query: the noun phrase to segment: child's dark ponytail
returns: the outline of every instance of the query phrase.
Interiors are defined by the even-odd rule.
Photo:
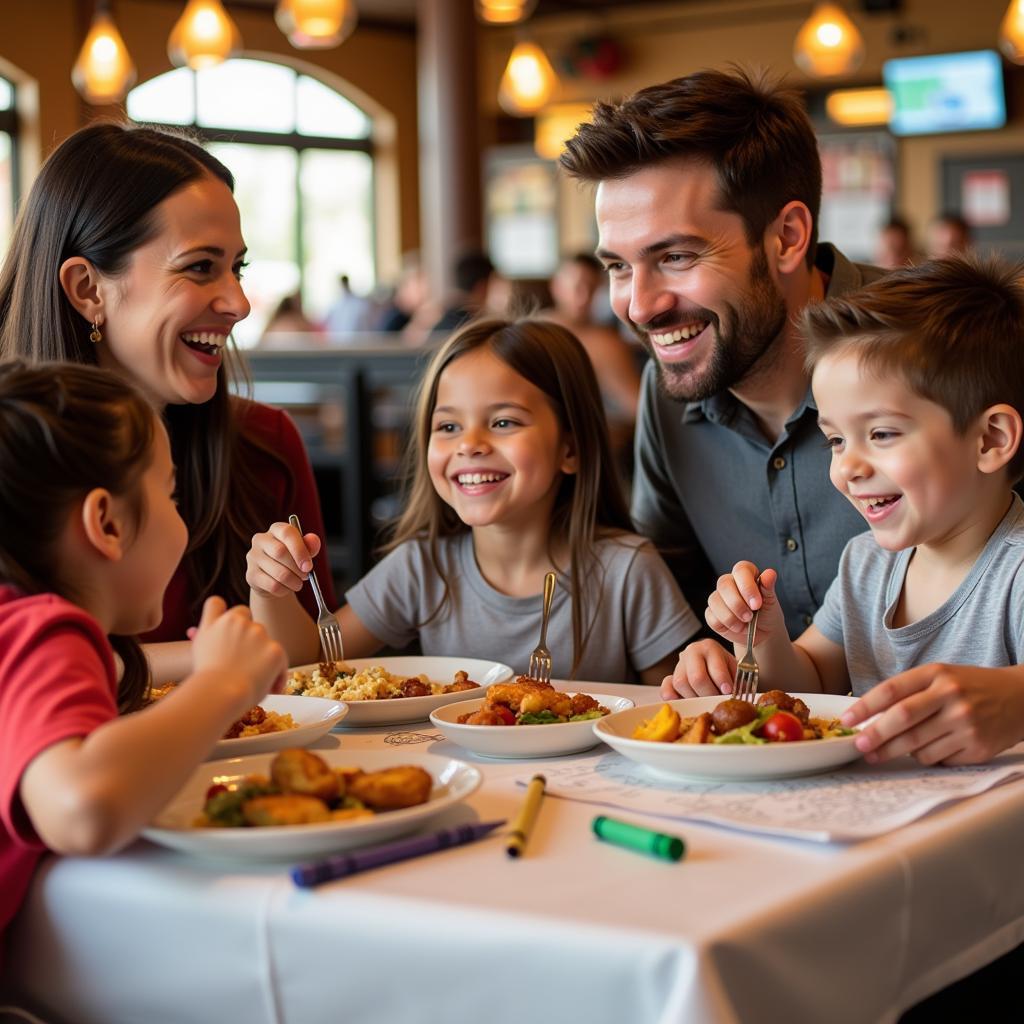
[[[61,575],[55,548],[74,503],[98,486],[127,499],[134,507],[138,525],[145,514],[139,483],[151,460],[156,423],[154,410],[133,387],[112,373],[94,367],[64,363],[27,364],[17,360],[0,364],[0,580],[27,594],[53,592],[75,602],[77,596]],[[121,711],[136,710],[144,701],[149,685],[148,667],[137,641],[131,637],[111,637],[112,644],[124,667],[118,698]]]

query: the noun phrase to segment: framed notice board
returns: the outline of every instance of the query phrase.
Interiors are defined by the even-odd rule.
[[[970,224],[976,248],[984,252],[996,252],[1007,256],[1024,257],[1024,155],[1007,154],[988,157],[968,156],[942,158],[940,192],[942,207],[939,212],[957,212]]]

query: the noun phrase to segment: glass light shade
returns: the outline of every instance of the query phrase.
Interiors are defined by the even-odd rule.
[[[580,125],[589,121],[591,117],[591,105],[582,103],[556,105],[548,108],[536,118],[534,141],[534,150],[540,158],[550,160],[557,160],[565,148],[565,141],[575,136]]]
[[[833,122],[846,126],[860,126],[886,124],[890,120],[893,106],[892,97],[887,89],[880,87],[837,90],[828,94],[825,101],[826,113]]]
[[[1011,61],[1018,64],[1024,64],[1024,0],[1011,0],[1001,23],[999,33],[999,46],[1004,55]]]
[[[864,52],[863,37],[840,5],[825,2],[816,5],[809,18],[799,30],[794,43],[794,59],[798,67],[810,76],[823,78],[833,77],[849,73],[856,69],[863,60]]]
[[[307,49],[335,47],[350,35],[356,26],[358,14],[354,0],[279,0],[275,12],[276,23],[294,47]]]
[[[498,96],[499,103],[506,112],[515,116],[527,116],[537,112],[548,103],[558,83],[557,77],[543,50],[535,43],[523,41],[517,44],[513,49],[501,80]]]
[[[98,11],[95,15],[71,73],[72,82],[78,91],[89,103],[98,105],[122,102],[136,79],[136,71],[122,37],[111,18],[105,11]]]
[[[168,56],[175,66],[187,66],[195,70],[215,66],[234,54],[241,48],[242,43],[239,31],[219,0],[188,0],[185,9],[173,28],[168,39]]]
[[[512,24],[525,20],[533,11],[536,6],[537,0],[476,0],[476,10],[479,21],[491,24]]]

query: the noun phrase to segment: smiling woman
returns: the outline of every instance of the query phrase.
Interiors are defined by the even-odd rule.
[[[216,593],[232,603],[246,602],[245,553],[252,535],[267,522],[295,512],[321,532],[321,514],[309,463],[294,424],[278,410],[230,396],[224,365],[231,371],[233,355],[229,340],[233,326],[250,313],[240,281],[246,251],[230,172],[216,158],[182,135],[118,124],[98,124],[77,131],[55,150],[40,172],[16,224],[11,248],[0,275],[0,358],[52,359],[99,365],[130,376],[164,415],[178,472],[180,509],[191,535],[187,552],[167,591],[162,625],[146,637],[151,641],[183,641],[206,597]],[[177,677],[188,670],[188,649],[182,645],[152,652],[157,679]],[[328,582],[331,575],[321,557],[320,574]]]

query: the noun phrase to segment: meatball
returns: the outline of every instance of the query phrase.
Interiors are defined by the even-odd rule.
[[[429,684],[417,677],[411,677],[403,680],[400,686],[401,692],[403,697],[418,697],[431,695],[431,688]]]
[[[795,698],[783,691],[776,689],[763,693],[758,701],[758,706],[765,706],[772,705],[783,711],[792,712],[806,727],[809,719],[809,710],[806,704],[799,698]]]
[[[718,703],[711,713],[712,723],[715,733],[721,736],[733,729],[747,724],[757,717],[756,708],[749,702],[736,699],[728,699]]]

